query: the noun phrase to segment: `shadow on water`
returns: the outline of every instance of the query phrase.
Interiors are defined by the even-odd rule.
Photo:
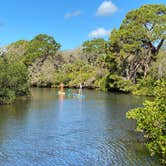
[[[158,159],[150,157],[145,147],[140,141],[141,135],[134,132],[135,122],[126,119],[125,115],[128,110],[135,107],[140,106],[144,99],[130,95],[111,93],[107,93],[89,90],[84,90],[83,92],[86,98],[82,99],[70,96],[58,95],[57,90],[55,89],[36,89],[32,89],[32,95],[31,99],[26,99],[20,98],[14,104],[7,106],[0,106],[0,165],[7,166],[21,166],[28,165],[28,166],[39,165],[115,165],[119,166],[124,165],[141,166],[139,165],[150,166],[155,166],[159,165]]]

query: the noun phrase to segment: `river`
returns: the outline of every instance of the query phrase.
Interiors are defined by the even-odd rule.
[[[142,143],[140,134],[134,132],[135,122],[127,119],[125,117],[126,112],[130,109],[141,105],[144,100],[142,97],[137,97],[127,94],[106,93],[92,90],[83,90],[83,92],[86,97],[83,99],[74,98],[70,96],[58,96],[57,89],[42,89],[34,88],[32,91],[32,97],[28,99],[24,98],[19,98],[14,104],[10,105],[0,106],[0,166],[59,166],[115,166],[158,166],[160,162],[155,158],[151,157],[145,147]]]

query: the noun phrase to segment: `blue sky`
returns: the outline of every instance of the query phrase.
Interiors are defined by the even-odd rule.
[[[4,45],[8,44],[17,40],[23,39],[30,40],[36,35],[41,33],[45,33],[54,37],[57,42],[61,43],[63,49],[70,49],[75,48],[81,45],[83,41],[90,39],[94,37],[101,37],[108,38],[109,32],[114,28],[118,28],[120,25],[127,12],[133,9],[138,8],[143,4],[158,3],[166,4],[166,0],[124,0],[126,1],[118,0],[104,0],[41,0],[1,0],[0,21],[0,45]]]

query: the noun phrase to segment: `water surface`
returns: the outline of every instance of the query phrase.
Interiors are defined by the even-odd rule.
[[[100,166],[156,166],[160,164],[157,159],[150,157],[146,149],[141,142],[141,136],[134,132],[135,122],[125,119],[125,113],[130,109],[140,105],[144,99],[139,97],[135,97],[131,95],[108,93],[86,90],[83,91],[86,97],[85,99],[79,99],[68,96],[58,96],[56,89],[32,89],[32,99],[19,98],[14,104],[6,106],[0,106],[0,165],[5,166],[52,166],[56,165],[85,166],[93,165]]]

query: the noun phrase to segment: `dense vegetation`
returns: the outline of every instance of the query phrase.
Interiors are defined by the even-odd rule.
[[[166,60],[165,57],[164,41],[166,36],[165,32],[166,26],[165,5],[145,5],[138,9],[134,10],[128,13],[122,23],[119,29],[114,29],[111,33],[109,40],[107,41],[103,39],[94,39],[83,42],[82,46],[78,49],[67,51],[59,51],[60,44],[56,42],[54,38],[45,34],[39,34],[30,41],[18,41],[9,45],[7,49],[9,54],[13,57],[17,57],[21,61],[27,66],[29,73],[29,79],[31,86],[46,87],[57,87],[60,82],[64,82],[66,87],[77,87],[81,81],[84,87],[93,88],[98,88],[103,90],[114,91],[131,92],[138,95],[146,95],[153,96],[153,89],[157,80],[162,78],[166,78],[165,65]]]
[[[61,45],[51,36],[44,34],[39,34],[30,41],[21,40],[11,44],[7,47],[1,56],[0,61],[0,67],[1,71],[0,76],[0,104],[11,103],[17,95],[24,95],[28,94],[29,85],[31,86],[44,87],[57,87],[62,81],[66,87],[77,87],[81,83],[88,88],[97,88],[109,91],[119,91],[127,93],[131,92],[137,95],[146,95],[155,97],[155,101],[146,101],[143,108],[135,109],[127,114],[128,117],[138,120],[138,125],[137,130],[144,132],[148,140],[147,144],[152,154],[160,154],[164,159],[166,152],[165,146],[166,138],[165,132],[166,120],[166,104],[164,91],[166,91],[166,45],[165,41],[166,37],[166,5],[145,5],[137,9],[132,11],[127,14],[119,29],[114,29],[111,33],[109,40],[107,41],[103,39],[94,39],[83,42],[82,46],[74,50],[63,51],[59,51]]]
[[[21,62],[14,62],[7,59],[1,58],[0,59],[0,71],[1,69],[0,76],[0,104],[9,104],[13,102],[17,96],[27,95],[29,92],[28,78],[28,74],[26,66]]]
[[[49,54],[49,56],[54,56],[55,52],[60,48],[60,44],[56,43],[53,37],[43,34],[41,34],[36,36],[33,40],[29,41],[27,41],[21,40],[11,44],[11,45],[6,48],[8,49],[2,49],[1,53],[0,62],[0,67],[1,71],[0,76],[0,104],[9,104],[13,102],[15,100],[16,96],[28,95],[29,93],[29,86],[30,88],[29,79],[29,74],[28,69],[31,64],[37,59],[41,58],[43,62]]]
[[[122,49],[120,49],[119,54],[121,54],[121,50],[125,61],[122,63],[122,67],[126,62],[127,68],[125,65],[126,73],[123,74],[128,77],[128,79],[137,84],[135,85],[133,90],[135,94],[140,94],[153,96],[155,97],[154,101],[145,101],[143,108],[137,108],[132,110],[127,113],[127,117],[137,120],[137,131],[144,133],[144,137],[148,140],[146,144],[152,155],[157,154],[161,156],[161,162],[166,165],[166,99],[166,85],[165,64],[166,60],[165,53],[165,49],[163,46],[163,51],[160,51],[163,45],[166,38],[166,6],[162,5],[146,5],[137,10],[128,13],[120,29],[122,35],[120,34],[121,39],[126,41],[122,43]],[[131,38],[128,37],[130,33]],[[117,34],[115,31],[115,37]],[[119,42],[114,44],[119,44]],[[125,29],[125,31],[122,30]]]
[[[109,71],[110,69],[110,74],[115,74],[129,80],[133,83],[137,83],[138,79],[142,79],[147,77],[151,64],[155,62],[158,57],[158,55],[166,37],[165,31],[166,29],[166,9],[165,5],[146,5],[138,9],[132,11],[127,14],[120,27],[118,30],[113,30],[110,37],[110,46],[109,48],[110,52],[107,58],[110,66]]]
[[[154,101],[145,101],[144,106],[143,108],[137,108],[132,110],[127,113],[127,117],[132,119],[136,119],[138,124],[137,127],[137,131],[142,132],[144,133],[144,137],[148,140],[146,144],[152,155],[157,154],[161,155],[161,160],[163,164],[166,164],[166,82],[164,81],[158,81],[154,91],[155,98]]]
[[[54,40],[54,38],[45,34],[38,34],[34,39],[29,42],[27,46],[25,51],[24,56],[23,62],[28,66],[32,64],[36,59],[41,58],[43,63],[47,57],[48,56],[54,56],[56,52],[61,46],[61,45]]]
[[[73,57],[72,61],[70,56],[70,58],[69,63],[62,64],[59,68],[55,74],[54,83],[55,86],[58,86],[60,82],[64,82],[67,88],[68,87],[77,87],[81,81],[82,84],[83,82],[84,87],[91,88],[101,88],[102,86],[103,78],[107,75],[108,71],[105,66],[104,56],[105,57],[106,56],[105,51],[105,45],[107,42],[103,39],[94,39],[90,41],[85,41],[82,46],[80,56],[78,57]]]

